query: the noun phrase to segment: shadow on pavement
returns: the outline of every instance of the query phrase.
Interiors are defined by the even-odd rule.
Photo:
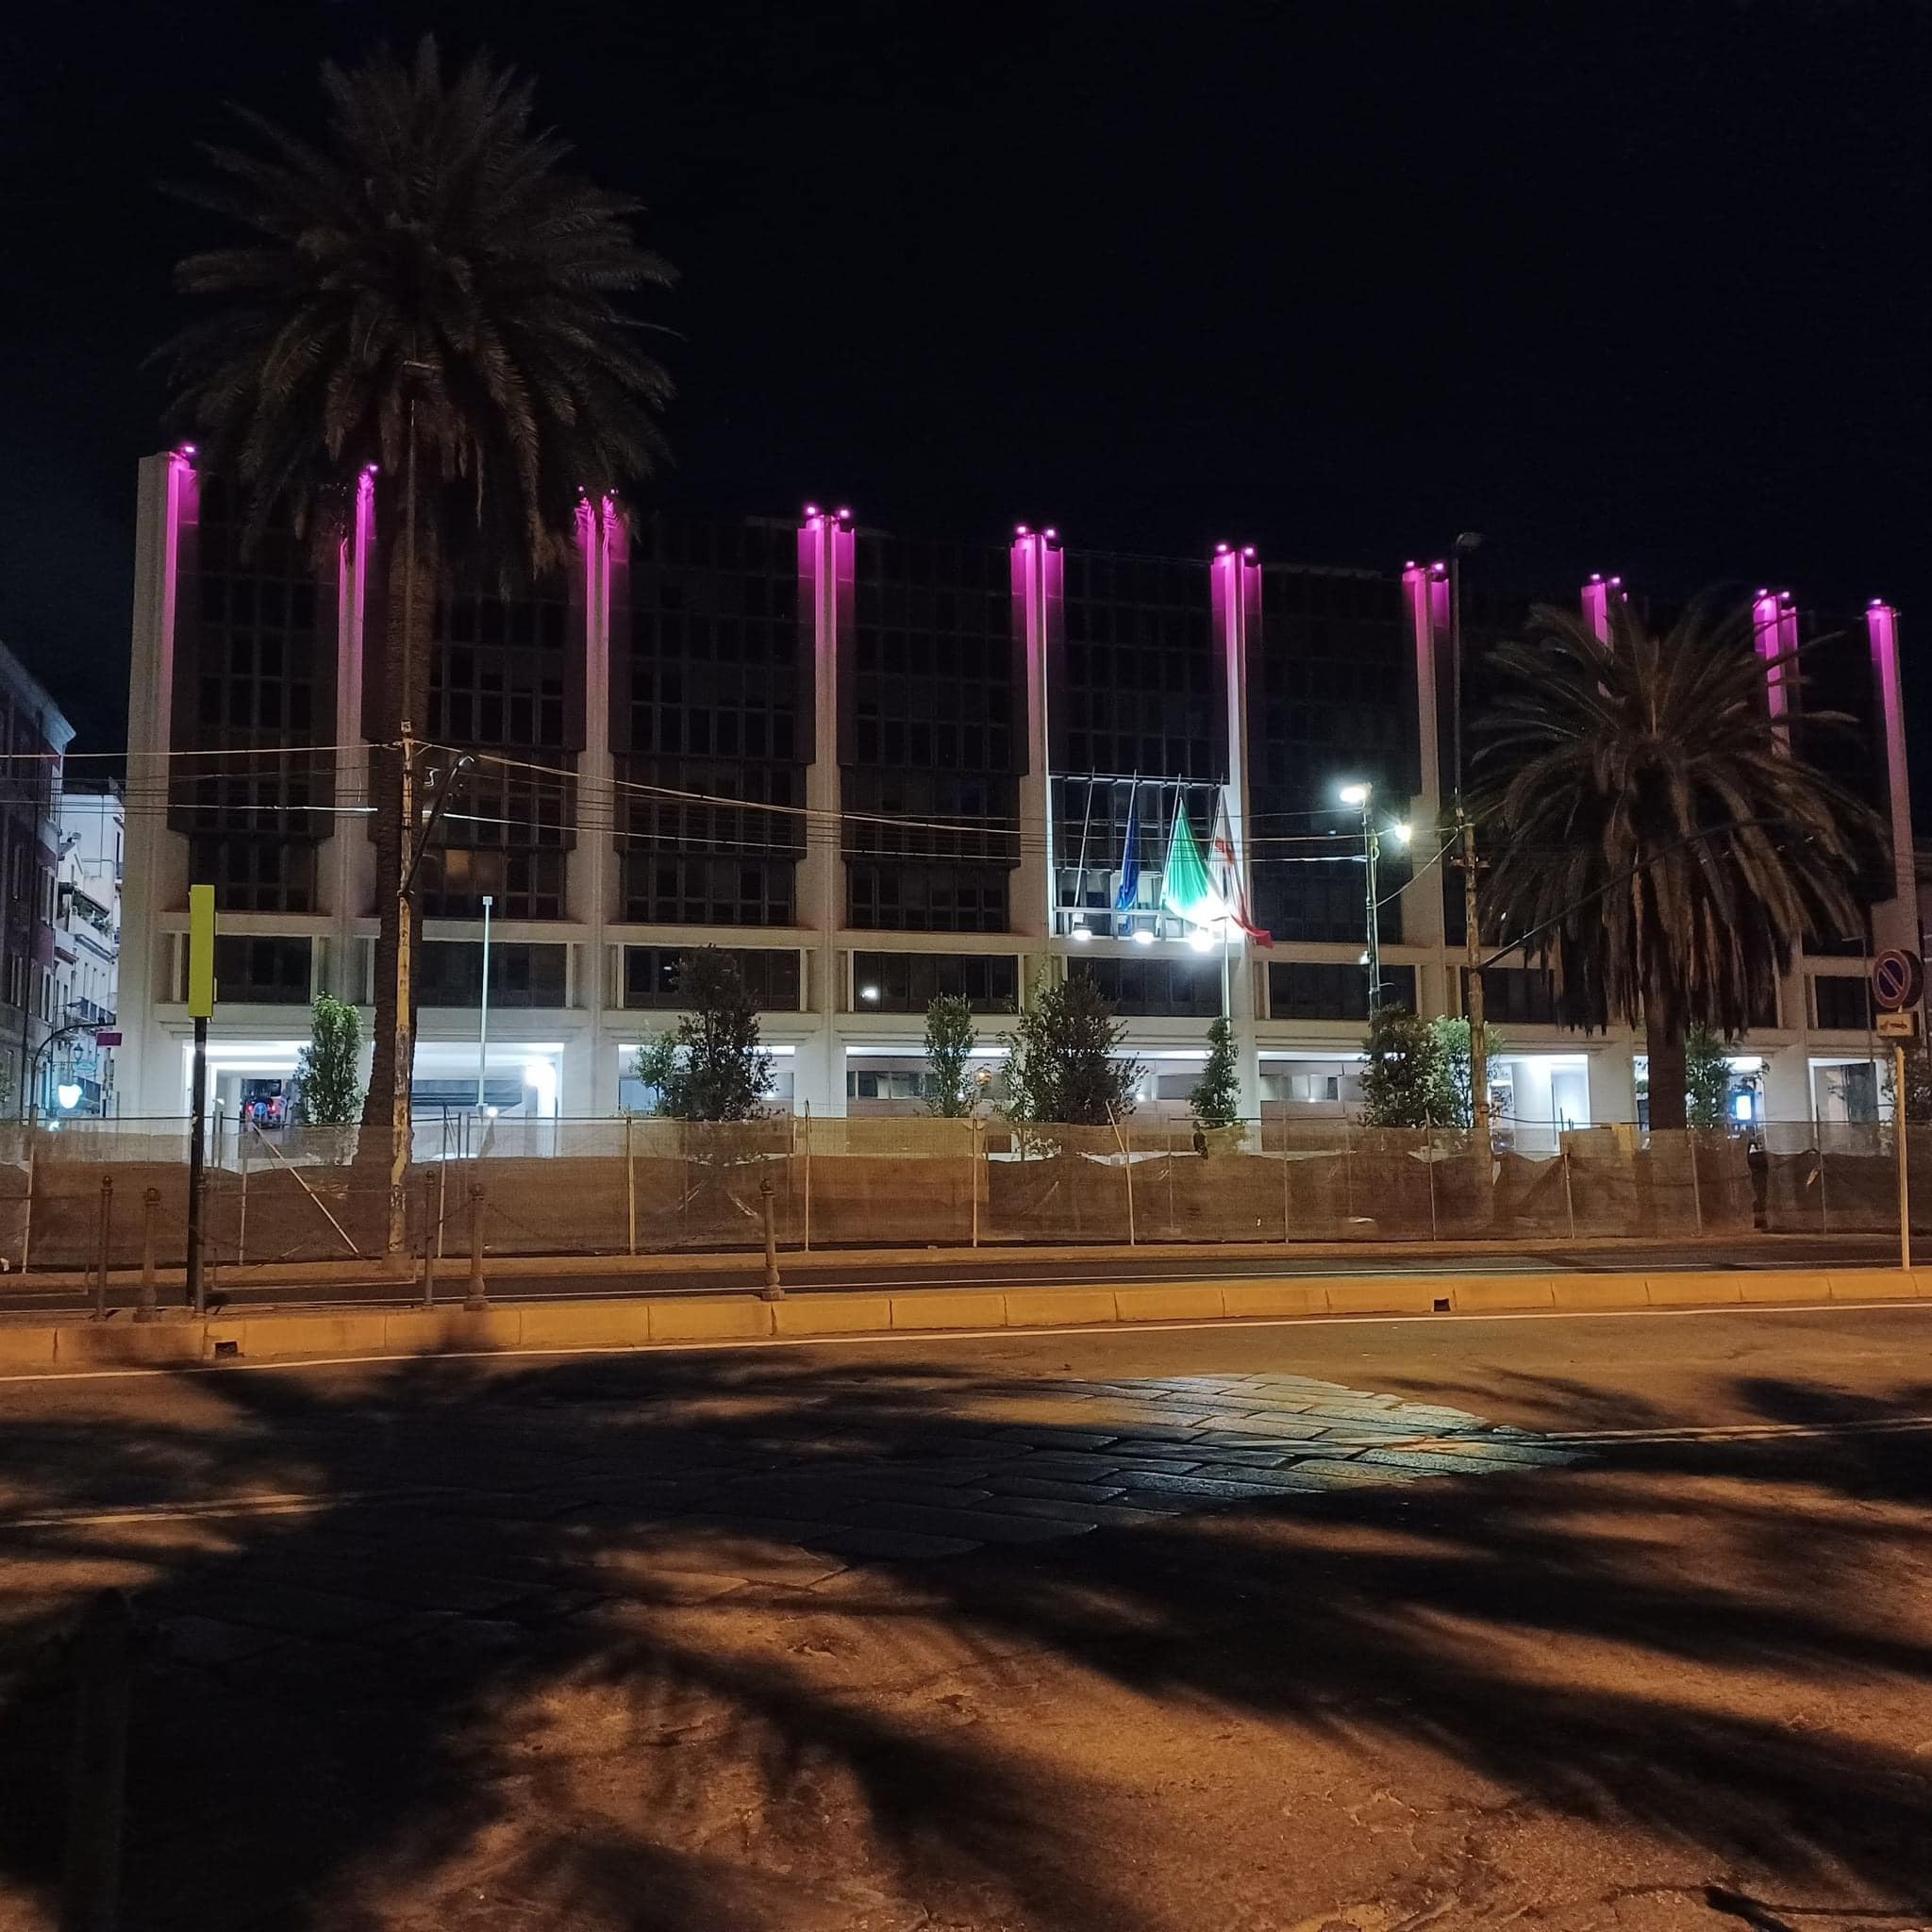
[[[1244,1715],[1313,1736],[1400,1738],[1555,1808],[1696,1847],[1714,1880],[1736,1872],[1860,1887],[1873,1914],[1924,1905],[1932,1787],[1925,1757],[1824,1726],[1800,1730],[1691,1690],[1691,1671],[1757,1673],[1924,1696],[1932,1653],[1864,1589],[1870,1541],[1932,1528],[1932,1434],[1629,1443],[1591,1466],[1287,1497],[951,1555],[813,1557],[823,1521],[973,1468],[991,1429],[969,1407],[1001,1393],[1038,1402],[1041,1384],[832,1369],[775,1355],[507,1367],[421,1363],[359,1380],[259,1374],[193,1377],[188,1412],[0,1424],[0,1459],[16,1492],[0,1541],[15,1588],[0,1644],[0,1883],[47,1901],[60,1836],[68,1692],[58,1635],[91,1589],[125,1581],[153,1637],[138,1687],[130,1776],[125,1923],[149,1929],[620,1926],[665,1932],[862,1925],[891,1898],[931,1901],[934,1922],[1125,1932],[1160,1924],[1090,1836],[1118,1794],[1067,1788],[919,1690],[967,1663],[993,1687],[1017,1657],[1045,1657],[1129,1696]],[[1932,1407],[1932,1388],[1882,1404],[1785,1380],[1738,1385],[1765,1422],[1882,1423]],[[1688,1510],[1724,1565],[1659,1560],[1649,1520]],[[1588,1390],[1523,1381],[1516,1394],[1590,1428]],[[1091,1431],[1029,1422],[1032,1454],[1080,1459]],[[204,1518],[196,1506],[241,1493],[293,1499]],[[92,1521],[165,1502],[180,1516]],[[1539,1666],[1558,1652],[1591,1659],[1576,1673]],[[1617,1426],[1644,1426],[1622,1395]]]

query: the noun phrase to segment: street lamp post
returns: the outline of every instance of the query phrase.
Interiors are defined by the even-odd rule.
[[[1457,535],[1450,556],[1451,599],[1452,702],[1454,709],[1454,801],[1464,888],[1465,942],[1465,1013],[1469,1024],[1472,1125],[1478,1148],[1489,1150],[1491,1125],[1486,1021],[1478,918],[1478,878],[1474,825],[1467,811],[1463,793],[1463,640],[1461,589],[1461,558],[1480,546],[1483,540],[1479,532],[1463,532]]]
[[[493,895],[484,894],[481,901],[483,916],[482,953],[482,973],[480,992],[476,1104],[478,1114],[482,1115],[486,1105],[487,1048],[489,1008],[489,980],[491,920]]]
[[[1364,782],[1343,785],[1338,794],[1342,803],[1359,808],[1364,845],[1366,950],[1364,959],[1368,974],[1368,1015],[1373,1022],[1381,1001],[1378,874],[1381,834],[1374,816],[1374,785]],[[1407,824],[1399,824],[1390,828],[1391,836],[1406,846],[1410,836]]]

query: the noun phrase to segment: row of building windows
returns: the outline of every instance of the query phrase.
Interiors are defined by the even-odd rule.
[[[975,1013],[1013,1013],[1018,1007],[1019,965],[1016,956],[855,953],[852,959],[854,1001],[857,1010],[924,1014],[933,1000],[941,996],[964,999]]]
[[[801,955],[795,948],[721,948],[737,966],[747,993],[760,1011],[798,1011],[801,1001]],[[678,984],[682,962],[690,957],[688,949],[627,945],[623,950],[623,1004],[627,1008],[675,1010],[683,1005]]]

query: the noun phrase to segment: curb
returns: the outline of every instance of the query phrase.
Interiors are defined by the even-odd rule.
[[[747,1292],[586,1302],[501,1303],[475,1312],[456,1307],[323,1313],[264,1311],[194,1318],[175,1313],[140,1326],[119,1314],[100,1323],[77,1317],[0,1324],[0,1370],[58,1372],[109,1367],[169,1367],[225,1360],[267,1361],[488,1352],[642,1348],[657,1344],[994,1329],[1046,1331],[1060,1327],[1294,1317],[1561,1311],[1932,1300],[1932,1271],[1871,1269],[1764,1274],[1738,1272],[1428,1277],[1305,1277],[1145,1285],[908,1290],[869,1294],[795,1292],[770,1304]]]

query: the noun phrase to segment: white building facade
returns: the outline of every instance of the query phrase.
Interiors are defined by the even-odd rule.
[[[49,1048],[55,1108],[58,1114],[110,1115],[117,1110],[115,1074],[121,931],[121,881],[125,858],[125,809],[119,785],[109,782],[95,790],[64,787],[58,806],[59,858],[55,876],[54,946],[57,1026],[61,1034]]]
[[[1085,973],[1112,999],[1147,1074],[1143,1108],[1181,1113],[1223,1007],[1233,1022],[1247,1113],[1318,1119],[1355,1111],[1367,997],[1361,827],[1338,787],[1373,784],[1376,822],[1413,827],[1407,855],[1383,841],[1382,993],[1432,1014],[1458,1009],[1463,968],[1459,879],[1437,850],[1453,787],[1448,574],[1428,563],[1383,573],[1274,567],[1236,545],[1192,560],[1074,551],[1055,531],[1022,528],[1006,543],[899,539],[816,507],[796,522],[634,517],[585,507],[576,569],[518,600],[472,590],[441,600],[425,784],[468,758],[420,884],[425,950],[416,1084],[419,1111],[489,1105],[526,1116],[605,1117],[644,1098],[627,1074],[636,1047],[675,1014],[677,957],[705,943],[733,950],[757,995],[783,1103],[822,1115],[918,1111],[924,1008],[934,991],[961,992],[977,1008],[989,1065],[1006,1015],[1049,976]],[[226,1111],[286,1089],[319,990],[370,1007],[376,883],[369,830],[369,691],[385,578],[373,476],[332,573],[289,552],[251,562],[235,553],[220,493],[180,451],[142,464],[130,717],[129,791],[151,803],[126,825],[120,1111],[178,1117],[187,1108],[187,887],[214,882],[221,912],[211,1103]],[[1857,778],[1892,831],[1894,877],[1873,883],[1869,931],[1799,961],[1735,1061],[1740,1110],[1765,1122],[1865,1117],[1884,1103],[1864,986],[1870,950],[1917,936],[1895,611],[1876,602],[1856,620],[1840,674],[1863,729]],[[1486,974],[1491,1014],[1509,1041],[1495,1066],[1498,1122],[1527,1143],[1574,1125],[1638,1120],[1641,1041],[1556,1025],[1546,979],[1515,958]],[[1224,909],[1249,918],[1191,922],[1172,902],[1183,823]],[[1825,625],[1780,592],[1757,603],[1766,655]],[[1471,597],[1469,654],[1520,625],[1522,608]],[[1581,604],[1598,621],[1621,585],[1593,579]],[[490,908],[487,1023],[482,1008],[485,895]]]

